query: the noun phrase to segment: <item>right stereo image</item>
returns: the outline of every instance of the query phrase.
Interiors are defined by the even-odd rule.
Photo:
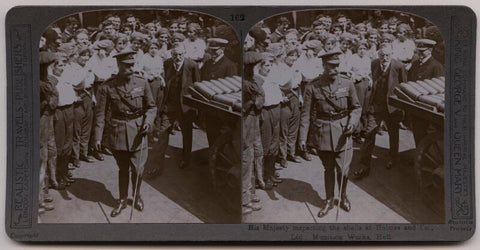
[[[401,223],[424,224],[445,223],[444,133],[445,113],[445,46],[441,32],[436,25],[423,17],[404,12],[373,9],[320,9],[316,10],[292,11],[269,17],[255,24],[244,39],[243,50],[243,125],[242,172],[242,223]]]

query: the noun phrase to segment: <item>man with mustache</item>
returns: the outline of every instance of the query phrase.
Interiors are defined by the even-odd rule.
[[[164,96],[161,104],[159,104],[157,128],[159,132],[158,141],[153,147],[153,151],[156,152],[152,160],[155,164],[148,174],[148,178],[152,178],[162,173],[165,162],[165,156],[169,143],[169,136],[174,126],[176,121],[178,121],[181,129],[183,146],[182,159],[180,163],[179,168],[183,169],[189,166],[191,161],[192,137],[193,121],[196,115],[196,110],[183,103],[183,96],[188,93],[188,89],[195,82],[200,81],[200,74],[197,64],[191,59],[185,57],[186,51],[185,46],[183,42],[177,42],[172,45],[172,58],[166,60],[164,64],[166,84],[164,91]]]
[[[360,160],[361,168],[354,172],[355,177],[360,178],[368,175],[370,171],[370,165],[375,144],[376,135],[381,121],[384,120],[388,128],[390,159],[385,168],[389,169],[398,164],[399,136],[399,122],[403,120],[404,116],[404,112],[389,105],[388,97],[392,95],[394,88],[403,82],[407,82],[407,74],[404,65],[399,61],[392,58],[393,54],[393,48],[391,43],[383,43],[378,51],[379,59],[372,61],[372,73],[373,87],[370,99],[369,109],[366,116],[367,123],[366,128],[366,137],[365,142],[361,148],[361,156]]]
[[[351,135],[358,124],[361,114],[361,107],[359,103],[354,85],[353,80],[343,74],[339,74],[339,67],[340,61],[339,56],[342,52],[337,48],[319,55],[322,59],[324,69],[324,73],[306,86],[304,96],[304,107],[301,113],[300,131],[299,138],[301,150],[306,150],[307,136],[311,136],[311,143],[315,147],[324,168],[324,182],[326,194],[326,202],[319,212],[317,217],[324,217],[334,206],[335,171],[337,175],[336,178],[340,191],[340,196],[339,207],[346,211],[350,211],[351,206],[346,194],[347,179],[350,164],[353,156]]]
[[[148,155],[148,140],[145,138],[147,133],[151,130],[157,109],[148,82],[144,79],[134,75],[134,51],[128,49],[123,52],[115,55],[118,65],[119,70],[118,74],[105,82],[98,90],[98,100],[95,112],[95,126],[94,135],[96,149],[100,150],[104,130],[106,109],[111,111],[111,116],[107,117],[111,126],[112,130],[107,136],[105,142],[112,151],[114,157],[119,167],[118,182],[119,180],[119,201],[117,207],[112,210],[111,216],[115,217],[121,213],[121,211],[127,207],[127,203],[129,180],[129,172],[131,172],[131,178],[134,201],[133,205],[135,209],[142,211],[144,207],[143,201],[139,193],[142,180],[142,176],[144,168]]]

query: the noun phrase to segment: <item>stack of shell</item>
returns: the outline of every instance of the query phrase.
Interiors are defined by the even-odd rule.
[[[403,98],[399,95],[400,98],[405,99],[410,102],[424,104],[421,106],[425,106],[425,105],[433,107],[439,112],[444,112],[445,108],[445,77],[440,77],[436,78],[420,80],[414,82],[410,81],[405,83],[400,83],[400,90],[407,95]]]
[[[238,76],[233,76],[214,80],[204,81],[194,83],[194,89],[197,91],[209,100],[211,100],[230,106],[235,111],[241,111],[242,107],[242,92],[241,94],[242,87],[241,78]]]

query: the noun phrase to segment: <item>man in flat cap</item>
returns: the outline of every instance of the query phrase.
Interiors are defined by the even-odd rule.
[[[324,70],[321,58],[318,57],[319,52],[322,50],[322,42],[318,40],[309,40],[303,43],[303,48],[304,52],[300,55],[296,63],[297,68],[299,69],[302,76],[300,87],[299,104],[302,108],[303,104],[303,94],[304,96],[306,86],[310,84],[316,78],[323,73]],[[304,160],[308,161],[312,160],[308,150],[304,151],[300,149],[298,153]],[[310,146],[310,144],[307,145]]]
[[[305,103],[301,113],[301,121],[299,139],[301,148],[306,149],[307,135],[312,136],[312,144],[317,149],[318,155],[324,168],[324,180],[326,195],[326,202],[319,212],[317,217],[324,217],[334,206],[334,194],[335,180],[336,178],[340,196],[339,207],[348,212],[350,209],[350,203],[346,195],[347,177],[353,153],[351,135],[358,123],[361,115],[361,107],[357,97],[353,81],[338,72],[340,62],[339,57],[342,51],[335,49],[320,55],[322,60],[325,71],[322,75],[315,79],[310,84],[306,86],[304,97]],[[311,131],[308,134],[309,126]],[[316,112],[311,112],[313,108]],[[337,175],[335,178],[335,171]]]
[[[51,203],[53,200],[48,193],[48,188],[49,180],[51,180],[53,188],[64,189],[64,187],[59,187],[56,177],[56,162],[57,154],[53,122],[53,118],[58,102],[58,92],[54,84],[48,77],[48,66],[52,64],[57,58],[57,53],[44,51],[39,53],[40,69],[40,155],[39,188],[39,214],[45,211],[54,209],[54,207]]]
[[[102,137],[104,130],[105,120],[105,114],[107,110],[111,110],[111,115],[108,119],[112,130],[106,137],[105,142],[111,150],[119,168],[118,180],[119,182],[119,199],[118,206],[112,210],[111,215],[113,217],[117,216],[127,206],[127,202],[129,181],[129,172],[131,172],[131,178],[134,200],[133,205],[139,212],[143,210],[144,204],[140,194],[140,190],[144,166],[148,155],[148,141],[145,137],[147,133],[151,130],[157,109],[148,82],[134,74],[133,67],[135,62],[133,57],[134,52],[128,49],[114,56],[118,63],[119,70],[118,74],[105,82],[98,91],[97,104],[95,111],[95,124],[94,133],[95,143],[97,150],[101,147]]]
[[[243,102],[243,129],[242,178],[242,214],[248,214],[256,210],[260,210],[261,206],[257,204],[260,200],[256,194],[256,181],[261,188],[265,188],[263,177],[263,151],[260,130],[259,119],[265,100],[265,95],[260,82],[256,81],[256,77],[254,77],[254,67],[262,61],[263,57],[260,52],[249,51],[244,54],[244,80],[242,84]]]
[[[105,81],[109,79],[118,72],[118,68],[116,59],[112,57],[112,52],[114,48],[114,43],[110,40],[99,40],[94,43],[92,48],[94,52],[86,64],[86,68],[91,69],[94,74],[95,79],[92,86],[93,94],[93,101],[95,105],[96,101],[96,96],[99,88]],[[94,144],[93,133],[92,133],[90,141],[90,147],[91,153],[93,157],[100,161],[105,160],[101,152],[111,154],[104,146],[101,151],[97,151]]]
[[[300,53],[300,50],[296,48],[285,50],[285,46],[280,43],[274,43],[269,45],[269,47],[278,47],[275,54],[284,55],[277,57],[276,64],[272,67],[271,74],[275,82],[278,82],[285,98],[281,106],[280,121],[280,135],[279,162],[281,167],[286,168],[287,166],[287,160],[299,163],[300,159],[296,155],[296,145],[298,132],[299,128],[300,114],[299,98],[301,95],[299,88],[302,79],[302,75],[299,68],[297,67],[296,62]],[[282,46],[275,46],[279,44]]]
[[[219,38],[207,38],[208,45],[208,49],[209,53],[212,57],[208,60],[205,63],[201,70],[201,80],[204,81],[214,80],[218,79],[232,76],[237,75],[237,68],[235,64],[224,54],[225,48],[228,44],[228,40],[223,39]],[[216,138],[220,135],[220,131],[221,125],[215,117],[206,113],[206,129],[208,141],[210,146],[212,146],[215,138]]]
[[[93,52],[87,47],[74,47],[78,49],[78,55],[72,58],[69,65],[64,69],[64,76],[68,78],[75,90],[79,99],[74,106],[74,132],[73,139],[72,164],[76,167],[80,167],[80,160],[88,162],[94,162],[93,157],[88,155],[90,138],[93,121],[93,114],[92,87],[95,77],[92,70],[85,66]]]
[[[262,88],[265,94],[265,100],[260,119],[260,127],[263,150],[263,153],[265,189],[270,189],[276,186],[283,181],[276,177],[275,165],[278,155],[280,143],[280,119],[281,103],[285,100],[279,85],[271,75],[271,70],[275,63],[275,58],[273,54],[266,52],[262,53],[263,58],[260,64],[255,67],[255,81],[262,86]]]

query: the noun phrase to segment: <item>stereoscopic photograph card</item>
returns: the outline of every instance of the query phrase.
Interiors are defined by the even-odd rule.
[[[6,230],[11,239],[23,242],[65,241],[252,242],[335,242],[462,241],[470,238],[475,230],[474,169],[474,117],[476,18],[471,9],[461,6],[106,6],[19,6],[10,10],[6,16],[7,94],[8,99]]]

